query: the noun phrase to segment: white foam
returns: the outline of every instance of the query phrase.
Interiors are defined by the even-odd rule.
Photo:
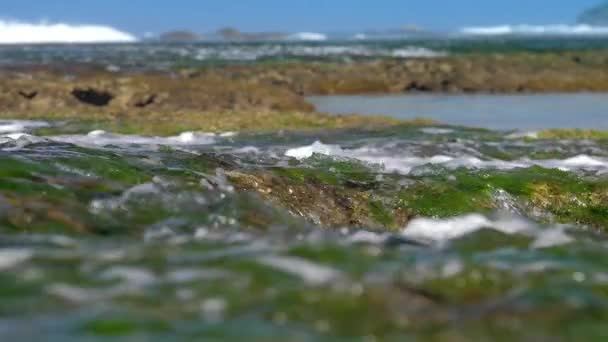
[[[31,250],[23,249],[2,249],[0,252],[0,270],[4,270],[9,269],[29,259],[33,256],[33,252]]]
[[[203,61],[208,60],[217,60],[254,61],[259,59],[288,56],[299,57],[377,57],[392,57],[401,58],[414,57],[418,58],[429,57],[427,58],[446,56],[446,52],[413,45],[404,47],[376,46],[361,44],[350,44],[346,45],[334,44],[311,45],[309,44],[287,44],[267,43],[267,44],[251,46],[245,45],[223,45],[213,46],[197,47],[164,48],[163,53],[181,58],[192,58]]]
[[[368,231],[358,231],[348,237],[347,240],[352,243],[380,244],[386,242],[390,235],[387,233],[379,233]]]
[[[119,280],[129,284],[129,285],[143,287],[152,284],[156,281],[156,277],[149,271],[141,268],[126,266],[113,266],[100,274],[100,278],[104,280]]]
[[[528,138],[531,139],[538,139],[539,137],[539,132],[537,131],[517,131],[510,134],[505,137],[507,139],[511,139],[516,140]]]
[[[391,51],[390,55],[393,57],[402,58],[412,57],[413,58],[425,58],[442,57],[448,55],[444,52],[442,52],[420,47],[409,47],[405,48],[397,49]]]
[[[19,132],[17,133],[11,133],[2,135],[3,138],[7,138],[13,140],[25,139],[32,138],[36,138],[35,136],[25,133]]]
[[[538,234],[537,233],[537,238],[531,247],[538,248],[546,248],[554,246],[562,245],[567,244],[573,241],[573,238],[566,233],[563,228],[546,229]]]
[[[420,131],[426,134],[437,135],[449,134],[454,132],[454,130],[453,129],[434,127],[428,127],[420,129]]]
[[[40,121],[18,120],[0,120],[0,134],[25,132],[33,129],[47,127],[50,125],[46,122]]]
[[[300,258],[283,256],[268,256],[264,257],[258,258],[258,262],[269,267],[298,276],[307,283],[311,285],[322,285],[330,282],[340,277],[342,275],[339,271],[332,268],[308,261]]]
[[[100,130],[96,130],[84,135],[69,135],[53,136],[48,138],[54,141],[69,143],[78,145],[89,146],[122,145],[174,145],[178,146],[197,145],[203,145],[212,144],[216,142],[217,135],[212,133],[184,132],[177,136],[165,137],[159,137],[135,135],[127,135],[110,133]]]
[[[601,173],[608,172],[608,160],[604,158],[585,155],[580,155],[565,159],[534,160],[528,159],[522,159],[511,161],[506,161],[494,159],[482,159],[476,156],[465,155],[459,156],[438,155],[430,156],[418,156],[407,153],[401,155],[383,148],[365,147],[349,150],[343,149],[337,145],[327,145],[318,141],[310,145],[290,149],[285,152],[286,156],[301,160],[309,158],[315,154],[351,158],[372,164],[382,165],[387,172],[393,172],[403,174],[408,174],[418,167],[429,165],[441,166],[452,169],[462,168],[475,169],[490,169],[507,170],[537,166],[565,171],[588,171]]]
[[[0,135],[0,145],[4,146],[0,149],[3,151],[17,151],[32,144],[45,143],[49,141],[44,138],[32,135],[25,133],[9,133],[11,134]]]
[[[6,21],[0,20],[0,44],[25,44],[48,43],[97,43],[120,42],[134,42],[138,39],[129,34],[107,26],[89,25],[72,25],[61,23],[29,23],[17,21]]]
[[[469,214],[467,215],[441,219],[431,218],[418,218],[411,221],[401,233],[406,238],[428,242],[442,244],[450,240],[460,238],[483,229],[491,229],[502,232],[506,234],[523,234],[534,237],[535,239],[531,246],[534,248],[543,248],[570,243],[573,239],[564,232],[564,227],[560,226],[546,229],[542,229],[536,224],[518,216],[510,215],[503,215],[496,218],[492,219],[480,214]]]
[[[402,234],[406,237],[415,239],[435,241],[444,241],[461,237],[469,234],[484,228],[491,228],[509,234],[517,233],[533,229],[534,225],[521,219],[497,220],[492,220],[480,214],[470,214],[468,215],[444,219],[424,218],[420,218],[412,220],[405,229]]]
[[[319,141],[315,141],[312,145],[289,149],[285,153],[286,157],[291,157],[299,160],[306,159],[311,157],[315,154],[319,154],[331,156],[332,155],[343,155],[343,150],[339,146],[335,145],[328,145],[324,144]]]
[[[476,169],[487,169],[508,170],[538,166],[551,169],[558,169],[564,171],[577,171],[608,172],[608,161],[602,158],[581,155],[566,159],[537,160],[523,159],[513,161],[493,160],[484,160],[472,156],[452,157],[440,155],[429,157],[412,157],[398,158],[387,156],[356,155],[355,158],[371,163],[384,165],[386,171],[408,174],[416,167],[427,165],[438,165],[453,169],[461,168]]]
[[[574,157],[562,160],[558,159],[547,160],[543,161],[531,161],[537,165],[549,168],[555,168],[560,169],[565,171],[569,171],[579,169],[602,169],[606,167],[607,161],[603,159],[598,158],[585,155],[579,155]]]
[[[301,32],[293,34],[292,34],[287,37],[287,40],[302,41],[325,41],[328,39],[327,35],[321,33],[307,32]]]
[[[461,34],[472,35],[488,36],[501,35],[608,35],[608,27],[591,26],[589,25],[582,24],[580,25],[506,25],[486,27],[469,27],[461,30]]]

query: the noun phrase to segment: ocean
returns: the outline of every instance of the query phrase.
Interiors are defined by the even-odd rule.
[[[479,36],[438,37],[424,38],[344,39],[317,41],[254,42],[159,43],[154,42],[91,44],[36,44],[0,45],[0,65],[46,64],[63,63],[90,63],[105,66],[111,70],[124,69],[153,69],[164,70],[180,67],[227,63],[278,62],[289,61],[333,61],[344,62],[382,58],[404,59],[411,58],[433,58],[457,54],[526,52],[541,53],[545,52],[608,49],[608,39],[604,36],[564,36],[542,35],[536,36],[483,35]]]

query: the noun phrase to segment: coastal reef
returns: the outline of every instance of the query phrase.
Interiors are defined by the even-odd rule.
[[[368,118],[353,116],[333,116],[317,113],[305,97],[311,95],[386,93],[399,94],[436,92],[449,93],[519,93],[600,91],[608,90],[608,54],[601,51],[556,53],[464,54],[438,58],[384,59],[346,63],[328,62],[298,62],[215,65],[192,68],[186,67],[168,71],[113,71],[91,65],[5,66],[0,71],[0,115],[7,118],[54,119],[98,122],[105,128],[128,132],[170,134],[185,130],[271,130],[282,129],[347,127],[371,125],[394,124],[394,120],[383,118]]]

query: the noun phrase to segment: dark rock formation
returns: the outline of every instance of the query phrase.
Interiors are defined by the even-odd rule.
[[[28,100],[31,100],[35,98],[38,94],[38,92],[36,91],[19,91],[18,94],[24,98]]]
[[[114,97],[115,96],[106,91],[97,90],[93,88],[89,88],[85,89],[76,88],[70,93],[81,102],[86,104],[100,107],[107,106]]]

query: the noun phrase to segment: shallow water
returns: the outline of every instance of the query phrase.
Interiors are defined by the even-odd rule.
[[[546,141],[500,132],[441,126],[265,134],[221,134],[185,133],[171,139],[94,132],[82,135],[36,136],[39,123],[0,121],[0,157],[0,336],[17,340],[96,341],[111,337],[123,340],[213,340],[304,341],[429,339],[441,341],[472,340],[604,340],[608,315],[607,237],[603,231],[608,225],[608,145],[602,141]],[[325,208],[341,193],[354,195],[344,209],[364,211],[353,199],[363,197],[373,215],[369,222],[328,228],[311,214],[305,197],[282,203],[272,199],[272,192],[292,193],[306,187],[327,192]],[[286,182],[255,194],[235,187],[234,174],[262,175]],[[404,221],[396,212],[411,216]]]
[[[504,130],[520,129],[525,130],[532,130],[558,128],[579,128],[608,130],[608,94],[599,94],[581,93],[575,94],[495,95],[490,94],[470,95],[443,95],[439,94],[346,96],[321,96],[308,98],[320,111],[338,114],[358,113],[372,115],[386,115],[402,119],[411,119],[419,117],[430,118],[446,124]]]

